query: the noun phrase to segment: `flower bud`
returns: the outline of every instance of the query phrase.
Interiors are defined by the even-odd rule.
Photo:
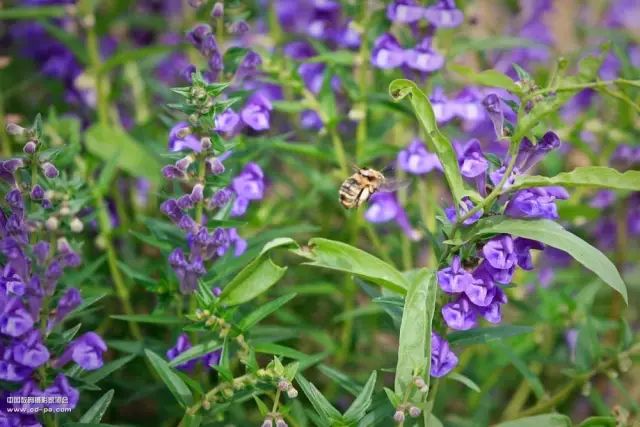
[[[214,287],[212,291],[213,295],[217,297],[221,295],[222,291],[223,290],[219,287]]]
[[[177,137],[183,139],[190,135],[192,133],[192,129],[190,127],[186,126],[181,128],[177,131]]]
[[[29,141],[24,145],[23,150],[23,152],[26,154],[34,154],[37,148],[37,144],[33,141]]]
[[[397,410],[394,415],[393,418],[397,423],[401,423],[404,422],[405,418],[405,414],[404,411],[400,410]]]
[[[211,148],[212,144],[211,139],[208,137],[204,137],[200,139],[201,146],[203,151],[209,150]]]
[[[192,203],[197,203],[202,201],[204,196],[203,195],[204,186],[200,183],[196,183],[198,184],[195,184],[190,195],[190,200],[191,198]]]
[[[2,167],[7,171],[10,173],[14,173],[19,169],[24,167],[24,163],[22,159],[18,158],[12,158],[14,159],[9,159],[2,162]]]
[[[51,216],[53,217],[49,217],[45,222],[45,225],[46,229],[50,231],[54,231],[58,229],[59,223],[59,219],[58,221],[57,217]]]
[[[211,408],[211,404],[208,399],[203,399],[202,404],[203,409],[208,410]]]
[[[211,13],[211,18],[215,19],[223,17],[224,13],[224,4],[221,2],[216,2],[213,7]]]
[[[296,398],[298,395],[298,391],[294,387],[290,387],[287,391],[287,396],[292,399]]]
[[[43,189],[40,185],[36,184],[36,186],[35,184],[31,190],[30,195],[30,196],[32,200],[42,200],[45,194],[45,193]]]
[[[75,217],[71,220],[70,225],[70,227],[71,231],[75,233],[79,233],[83,231],[84,226],[81,220],[76,217]]]
[[[175,162],[175,167],[181,171],[186,171],[193,162],[193,160],[194,160],[192,155],[189,155]]]
[[[249,31],[249,26],[246,21],[242,20],[240,20],[230,25],[229,30],[230,33],[236,35],[241,35]]]
[[[276,427],[288,427],[288,424],[281,418],[279,418],[276,422]]]
[[[60,209],[59,213],[63,216],[67,216],[70,215],[71,212],[69,206],[65,203]]]
[[[167,165],[162,168],[162,173],[165,178],[169,180],[180,179],[184,179],[185,175],[183,171],[177,167],[173,165]]]
[[[6,126],[6,130],[9,135],[16,136],[21,136],[25,134],[26,129],[14,123],[8,123]]]
[[[277,385],[278,389],[281,391],[286,391],[289,389],[290,385],[290,384],[288,381],[284,380],[280,380]]]
[[[210,157],[205,160],[207,169],[207,171],[213,174],[214,175],[219,175],[223,173],[224,173],[225,169],[223,164],[222,163],[218,158],[214,157]]]
[[[429,391],[429,387],[426,385],[418,390],[422,393],[427,393]]]
[[[41,167],[42,167],[43,172],[46,177],[52,179],[58,177],[59,173],[57,169],[53,164],[49,162],[45,162]]]
[[[410,416],[414,418],[417,418],[421,413],[421,409],[415,406],[411,406],[408,411]]]
[[[415,384],[417,388],[422,389],[426,384],[423,378],[419,377],[416,377],[414,380],[414,384]]]
[[[262,427],[273,427],[273,423],[271,419],[269,418],[268,418],[264,420],[261,426]]]

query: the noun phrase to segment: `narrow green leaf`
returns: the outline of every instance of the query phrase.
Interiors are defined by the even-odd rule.
[[[602,416],[592,416],[582,421],[579,425],[579,427],[615,427],[618,425],[617,421],[614,417]]]
[[[296,377],[296,381],[318,414],[327,425],[334,425],[334,422],[342,419],[340,412],[334,407],[331,404],[313,384],[308,381],[299,373]]]
[[[308,355],[299,351],[286,346],[272,343],[260,343],[255,345],[254,349],[258,353],[272,354],[299,360],[309,357]]]
[[[501,325],[503,326],[476,328],[470,330],[453,332],[447,335],[447,338],[450,344],[461,345],[469,345],[485,343],[523,334],[527,334],[533,332],[533,328],[529,326],[511,325]]]
[[[561,414],[554,413],[550,414],[547,414],[528,417],[496,424],[494,427],[539,427],[543,426],[548,427],[571,427],[572,423],[568,417]]]
[[[202,416],[199,414],[191,414],[185,413],[185,414],[180,424],[181,427],[199,427],[201,424],[202,420]]]
[[[408,282],[398,270],[376,257],[366,252],[345,243],[321,238],[315,238],[310,240],[307,247],[296,250],[293,252],[312,261],[308,265],[342,271],[356,275],[396,292],[404,293],[408,287]]]
[[[431,329],[437,291],[437,281],[435,272],[423,269],[416,276],[410,286],[406,296],[399,336],[398,360],[396,368],[395,385],[395,390],[397,394],[403,393],[416,374],[423,376],[428,385],[430,374]]]
[[[424,419],[425,427],[443,427],[443,425],[441,421],[430,411],[425,411],[424,414]]]
[[[465,66],[457,64],[448,64],[446,68],[462,76],[469,82],[484,86],[503,88],[517,94],[521,91],[519,86],[507,75],[499,71],[492,69],[490,69],[479,72]]]
[[[444,170],[444,174],[450,189],[456,201],[461,200],[465,194],[463,180],[460,172],[457,155],[450,141],[439,131],[431,103],[427,97],[417,86],[414,82],[404,79],[398,79],[391,82],[389,88],[389,92],[391,96],[395,101],[399,101],[408,96],[412,105],[416,115],[429,136],[429,142],[432,149],[438,156]]]
[[[269,407],[257,396],[255,394],[252,396],[257,406],[261,416],[265,417],[270,411]]]
[[[97,124],[89,128],[85,135],[86,148],[93,154],[102,159],[108,161],[117,155],[117,166],[123,170],[136,177],[141,176],[148,179],[158,187],[161,182],[161,177],[160,173],[161,165],[150,152],[145,149],[127,133],[120,129]],[[124,153],[124,155],[118,155],[120,153]]]
[[[114,319],[127,321],[130,322],[142,323],[159,324],[181,324],[185,321],[175,316],[168,315],[142,314],[137,314],[135,315],[111,315],[110,317]]]
[[[480,393],[481,391],[478,385],[472,380],[466,376],[456,372],[452,372],[447,375],[446,378],[449,379],[462,383],[470,389],[476,392]]]
[[[530,220],[504,219],[485,228],[478,229],[477,234],[510,234],[539,241],[545,244],[567,252],[580,263],[600,277],[606,283],[620,294],[626,302],[628,301],[626,285],[613,263],[600,251],[577,236],[568,231],[558,224],[549,220]]]
[[[341,386],[345,390],[354,396],[357,396],[362,391],[362,387],[345,374],[325,364],[318,365],[318,370],[328,377],[334,382]]]
[[[362,390],[344,414],[344,420],[349,423],[355,423],[365,416],[366,412],[371,405],[372,401],[372,396],[375,386],[377,375],[376,371],[373,371],[364,386]]]
[[[355,59],[355,53],[351,51],[347,50],[334,50],[322,53],[321,53],[304,61],[309,62],[322,62],[332,64],[351,66],[354,64]]]
[[[137,356],[133,354],[115,360],[106,364],[99,369],[91,372],[81,378],[87,383],[94,384],[112,373],[116,371],[124,366]]]
[[[239,322],[238,327],[241,331],[246,331],[277,310],[291,300],[298,294],[292,293],[280,297],[261,306],[253,311]]]
[[[143,47],[135,49],[128,49],[118,52],[102,63],[98,71],[99,73],[104,74],[128,62],[135,61],[140,61],[147,57],[165,54],[177,49],[180,46],[172,45],[154,45],[152,46]]]
[[[542,399],[545,394],[544,387],[536,374],[530,369],[525,361],[507,345],[502,342],[498,342],[493,344],[493,345],[497,352],[507,357],[511,363],[520,373],[529,385],[538,399]]]
[[[115,390],[111,389],[102,396],[83,414],[79,420],[79,422],[84,423],[99,423],[102,419],[111,402],[114,395],[114,391]]]
[[[278,238],[266,243],[259,255],[237,274],[224,288],[222,293],[219,298],[220,302],[227,305],[237,305],[249,301],[267,290],[282,278],[287,269],[286,267],[281,267],[272,262],[267,255],[270,250],[280,247],[287,246],[297,246],[294,240],[287,238]]]
[[[53,18],[67,16],[67,8],[64,6],[41,6],[37,7],[18,7],[0,10],[0,19],[10,20],[9,19],[17,20],[21,19],[30,20],[41,18]]]
[[[521,175],[517,177],[513,185],[509,187],[508,191],[524,188],[543,186],[553,186],[558,185],[562,186],[575,187],[581,186],[599,188],[606,188],[635,191],[640,191],[640,171],[632,170],[621,173],[613,168],[597,166],[591,166],[587,167],[579,167],[570,172],[564,172],[552,177]]]
[[[190,406],[193,402],[193,395],[185,383],[172,369],[167,363],[167,362],[155,353],[146,348],[145,353],[154,369],[181,406],[185,407]]]
[[[212,340],[205,343],[201,343],[193,346],[187,350],[181,353],[176,357],[167,364],[171,367],[175,367],[191,360],[205,355],[214,351],[218,350],[222,348],[222,344],[217,340]]]

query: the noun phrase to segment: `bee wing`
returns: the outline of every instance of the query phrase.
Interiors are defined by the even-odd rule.
[[[378,189],[379,192],[394,192],[401,189],[407,188],[411,181],[407,179],[403,180],[399,180],[392,178],[387,178],[385,181]]]

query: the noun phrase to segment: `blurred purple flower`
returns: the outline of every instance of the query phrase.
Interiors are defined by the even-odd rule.
[[[192,345],[186,333],[181,333],[177,338],[175,345],[166,352],[167,359],[172,360],[192,347]],[[192,359],[176,366],[179,369],[185,371],[191,371],[197,362],[197,359]]]
[[[423,13],[423,16],[432,24],[436,27],[450,28],[459,26],[464,21],[464,16],[461,10],[457,9],[454,0],[438,0],[438,2],[434,5],[427,7]]]
[[[464,197],[460,204],[460,211],[461,215],[465,215],[475,207],[475,206],[469,197]],[[463,225],[470,225],[478,221],[482,216],[484,212],[481,208],[479,211],[475,213],[470,217],[464,220]],[[451,223],[455,223],[457,219],[456,209],[452,206],[445,209],[445,214],[447,218]]]
[[[411,240],[418,240],[420,237],[419,233],[411,227],[407,214],[399,202],[395,194],[387,192],[374,193],[374,195],[370,198],[368,210],[365,213],[365,219],[373,223],[382,223],[394,220]]]
[[[448,342],[435,332],[431,332],[431,360],[430,375],[437,378],[441,377],[449,373],[458,363],[458,358],[450,349]]]
[[[441,170],[442,168],[437,155],[428,151],[424,143],[418,139],[414,139],[407,147],[399,152],[397,158],[398,167],[407,172],[418,175],[424,174],[430,172],[435,169]]]

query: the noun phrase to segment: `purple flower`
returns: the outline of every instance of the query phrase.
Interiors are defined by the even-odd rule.
[[[107,346],[100,336],[93,332],[89,332],[72,341],[64,352],[55,363],[56,366],[60,367],[72,360],[85,370],[94,370],[103,366],[103,353],[107,350]]]
[[[186,122],[180,122],[174,125],[170,131],[168,143],[168,148],[170,152],[181,151],[187,148],[196,152],[201,152],[201,142],[196,136],[191,133],[189,126]]]
[[[488,263],[494,268],[499,269],[509,269],[515,265],[517,261],[517,256],[515,250],[514,243],[510,235],[501,235],[490,240],[483,246],[482,251],[483,254]]]
[[[404,61],[407,66],[421,72],[432,72],[441,68],[444,64],[444,57],[431,48],[431,38],[426,37],[415,48],[406,50],[404,56]]]
[[[589,206],[599,209],[603,209],[608,207],[615,203],[616,195],[614,191],[610,190],[599,190],[595,195],[589,202]]]
[[[496,291],[496,287],[490,274],[487,274],[486,270],[482,268],[477,268],[473,275],[474,279],[465,289],[465,294],[474,305],[480,307],[486,307],[490,305],[494,298]]]
[[[464,197],[460,205],[460,211],[461,215],[465,215],[475,207],[475,206],[469,197]],[[483,210],[481,209],[470,217],[464,220],[463,225],[470,225],[476,222],[481,218],[483,214]],[[445,213],[447,218],[451,223],[455,223],[457,220],[457,215],[456,211],[454,207],[449,207],[445,209]]]
[[[482,102],[483,96],[476,88],[467,87],[458,93],[458,94],[451,102],[452,108],[457,116],[464,120],[472,122],[478,122],[485,118],[485,111]]]
[[[520,145],[515,164],[519,171],[523,173],[525,172],[536,164],[550,152],[558,148],[561,144],[558,136],[553,132],[549,131],[540,139],[536,145],[533,145],[527,137],[523,139]]]
[[[504,213],[508,216],[518,218],[534,218],[557,219],[558,215],[557,207],[555,203],[556,197],[542,187],[518,190],[508,203]]]
[[[202,362],[204,366],[209,367],[213,367],[218,365],[220,361],[221,354],[221,350],[217,350],[207,354],[202,357]]]
[[[239,256],[243,254],[246,250],[247,246],[247,241],[241,237],[238,233],[236,228],[229,228],[228,231],[228,235],[229,243],[234,246],[234,256]]]
[[[514,246],[517,257],[517,263],[520,268],[527,270],[532,270],[533,268],[532,258],[530,252],[531,249],[542,250],[545,248],[544,244],[538,241],[519,237],[514,240]]]
[[[193,257],[193,259],[188,260],[185,258],[183,250],[180,248],[176,248],[169,256],[168,260],[178,278],[180,287],[180,292],[183,294],[191,294],[197,287],[197,280],[206,273],[202,258],[198,256]]]
[[[232,180],[231,187],[236,194],[236,198],[232,212],[233,216],[243,215],[250,201],[255,200],[261,200],[264,196],[265,183],[262,169],[255,163],[248,163],[244,168],[242,172]]]
[[[226,138],[231,138],[238,134],[241,129],[241,121],[240,117],[233,109],[229,108],[222,113],[215,116],[215,130],[221,134]]]
[[[450,267],[443,268],[437,273],[439,284],[442,290],[448,293],[458,293],[465,292],[468,286],[472,285],[473,283],[478,281],[473,276],[462,267],[460,257],[458,256],[454,256]]]
[[[240,117],[245,124],[256,131],[261,131],[269,129],[270,125],[270,113],[273,107],[271,103],[267,97],[261,94],[255,93],[257,94],[252,95],[240,112]]]
[[[495,93],[491,93],[483,99],[482,103],[493,125],[495,134],[497,138],[501,138],[503,135],[504,118],[504,114],[500,99]]]
[[[56,308],[54,318],[50,322],[48,326],[48,331],[54,326],[59,323],[72,311],[76,308],[82,303],[82,299],[79,290],[76,288],[69,288],[58,301],[58,304]]]
[[[49,360],[49,352],[42,342],[41,336],[39,330],[33,330],[21,337],[20,341],[15,344],[13,348],[13,359],[18,363],[33,369],[40,366]]]
[[[405,211],[400,204],[395,194],[386,192],[380,193],[375,193],[371,198],[368,209],[365,213],[365,217],[369,222],[376,223],[385,223],[394,219],[408,237],[413,240],[418,240],[420,236],[418,232],[411,227],[409,220]]]
[[[628,207],[627,224],[627,232],[632,236],[636,236],[640,235],[640,193],[634,193],[629,199]]]
[[[425,9],[424,7],[417,5],[415,0],[396,0],[387,6],[387,17],[392,21],[402,23],[411,23],[419,21],[423,17]]]
[[[31,329],[34,324],[34,320],[26,309],[21,301],[18,297],[12,297],[3,301],[5,304],[4,308],[0,314],[0,333],[13,337],[19,337]]]
[[[482,152],[479,140],[475,139],[471,139],[464,147],[461,154],[459,156],[459,161],[460,171],[463,176],[474,180],[478,189],[482,195],[485,193],[486,183],[486,171],[488,170],[489,164]]]
[[[511,283],[515,269],[516,265],[515,264],[508,268],[501,269],[493,267],[487,260],[483,260],[474,273],[474,276],[481,278],[486,281],[486,278],[488,278],[493,282],[505,285]]]
[[[477,307],[478,311],[485,319],[491,323],[498,324],[501,320],[501,306],[507,303],[507,299],[505,293],[498,287],[494,287],[494,294],[492,302],[488,306],[484,307]]]
[[[166,353],[168,360],[173,360],[182,353],[191,348],[192,345],[186,333],[181,333],[177,338],[175,346],[169,349]],[[177,368],[184,371],[191,371],[197,362],[197,359],[193,359],[176,366]]]
[[[389,69],[398,67],[404,63],[405,57],[405,53],[395,37],[389,33],[384,33],[375,40],[371,59],[372,64],[378,68]]]
[[[447,374],[458,364],[458,357],[450,350],[449,343],[435,332],[431,332],[431,359],[430,376],[438,378]]]
[[[48,403],[47,405],[53,408],[67,408],[72,409],[76,407],[79,399],[79,391],[71,386],[67,379],[63,374],[59,374],[56,378],[53,385],[44,390],[43,394],[47,397],[54,397],[54,401],[56,397],[63,397],[63,403],[55,403],[52,405]]]
[[[491,182],[496,186],[500,183],[506,172],[506,166],[502,166],[489,174]],[[512,171],[510,176],[503,185],[503,189],[507,189],[515,183],[515,179],[520,173],[520,172],[516,165]]]
[[[438,123],[443,123],[453,119],[456,113],[456,107],[446,96],[442,87],[437,86],[433,90],[430,100],[433,108],[434,114]]]
[[[462,22],[464,18],[462,11],[456,8],[454,0],[439,0],[437,4],[426,8],[422,15],[432,24],[437,27],[451,28],[459,26]]]
[[[405,171],[417,175],[428,173],[435,169],[441,170],[441,166],[437,155],[429,152],[423,142],[418,139],[414,139],[407,147],[398,153],[397,160],[398,166]]]
[[[0,274],[0,296],[4,295],[9,296],[15,295],[16,296],[20,296],[24,295],[26,286],[22,278],[18,275],[8,263],[2,270]]]
[[[455,330],[467,330],[476,326],[477,322],[477,312],[474,306],[464,294],[461,294],[456,300],[445,305],[442,309],[442,315],[447,326]]]

